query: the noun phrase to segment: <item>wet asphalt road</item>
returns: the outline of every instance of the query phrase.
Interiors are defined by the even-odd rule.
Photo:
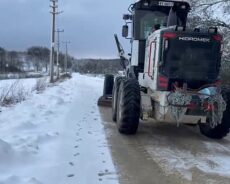
[[[175,124],[163,124],[151,122],[141,122],[140,124],[138,134],[131,136],[127,136],[119,134],[116,128],[116,124],[111,120],[111,109],[102,107],[101,106],[100,111],[102,122],[105,128],[107,137],[113,160],[117,170],[121,184],[187,184],[230,184],[230,136],[220,141],[212,140],[205,137],[200,134],[198,127],[187,126],[183,125],[177,128]]]

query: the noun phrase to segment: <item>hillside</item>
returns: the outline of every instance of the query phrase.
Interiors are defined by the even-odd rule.
[[[73,65],[73,71],[81,73],[99,74],[104,74],[108,73],[115,74],[120,70],[122,70],[122,68],[120,64],[120,60],[118,59],[77,59],[79,60],[74,60]]]

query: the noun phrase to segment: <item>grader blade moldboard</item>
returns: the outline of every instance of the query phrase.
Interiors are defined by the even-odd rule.
[[[98,102],[98,106],[111,107],[112,105],[112,97],[110,96],[103,96],[99,98]]]

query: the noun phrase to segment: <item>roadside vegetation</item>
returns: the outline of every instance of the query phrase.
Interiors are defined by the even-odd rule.
[[[37,79],[33,87],[30,89],[23,83],[21,79],[16,80],[14,81],[10,81],[6,84],[4,85],[0,85],[0,106],[5,107],[9,106],[14,105],[21,102],[25,100],[33,93],[41,93],[46,89],[48,85],[48,81],[47,77],[45,77]]]
[[[40,78],[38,79],[37,80],[35,85],[32,89],[32,92],[35,91],[38,93],[40,93],[44,91],[47,87],[48,86],[48,82],[47,78]]]
[[[0,79],[4,79],[25,78],[36,78],[41,77],[44,75],[48,75],[49,69],[50,51],[48,48],[40,46],[33,46],[22,52],[16,51],[8,51],[2,47],[0,47]],[[60,53],[59,58],[59,63],[60,71],[62,72],[64,71],[65,55],[66,54]],[[68,55],[67,58],[68,63],[67,67],[71,69],[72,63],[74,59],[72,56]],[[54,64],[56,65],[56,59]],[[55,52],[55,56],[57,55]]]
[[[77,59],[79,60],[75,60],[73,64],[73,71],[76,72],[84,74],[108,74],[108,73],[112,74],[116,74],[119,70],[122,70],[122,68],[120,64],[120,60],[118,59]]]
[[[30,92],[26,90],[24,86],[20,83],[20,80],[16,80],[16,81],[9,85],[4,86],[0,88],[0,106],[7,106],[22,102],[23,101],[27,98],[30,93]]]
[[[0,106],[10,106],[21,102],[25,100],[33,93],[41,93],[47,88],[49,80],[48,79],[49,71],[49,67],[50,51],[48,48],[39,46],[34,46],[27,49],[28,50],[23,52],[13,51],[8,51],[1,47],[0,48]],[[72,62],[74,58],[68,55],[67,62],[68,60],[67,66],[68,72],[66,75],[64,74],[65,62],[65,55],[61,52],[59,56],[60,77],[60,81],[64,80],[71,77],[69,70],[72,66]],[[23,82],[21,79],[25,79],[28,78],[37,78],[34,86],[29,89]],[[4,79],[13,79],[6,81],[3,82]],[[55,71],[57,73],[57,66]],[[55,76],[55,80],[58,81],[56,78]]]
[[[193,10],[191,12],[189,23],[191,25],[194,27],[201,27],[199,28],[214,26],[218,27],[219,31],[223,36],[223,56],[222,61],[221,76],[223,84],[230,84],[230,52],[230,22],[229,18],[230,8],[230,0],[192,0],[192,6]]]

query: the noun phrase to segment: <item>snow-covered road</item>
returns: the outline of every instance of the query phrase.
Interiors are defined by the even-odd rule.
[[[230,178],[230,135],[221,141],[211,140],[201,135],[196,127],[181,126],[179,128],[172,124],[165,124],[153,122],[141,122],[137,135],[133,136],[128,136],[120,135],[116,128],[116,124],[112,122],[111,108],[97,107],[97,100],[102,93],[103,85],[103,79],[99,77],[85,76],[77,74],[73,74],[73,78],[57,85],[47,88],[43,93],[39,94],[34,93],[25,101],[12,107],[2,109],[0,113],[0,184],[119,184],[185,184],[229,184]],[[30,83],[27,87],[32,86],[29,80],[24,83]]]
[[[34,94],[26,101],[13,107],[5,109],[0,114],[0,184],[98,184],[114,184],[118,183],[117,176],[110,154],[104,132],[97,106],[97,98],[101,95],[103,79],[83,76],[75,73],[72,79],[53,87],[47,88],[43,94]]]

